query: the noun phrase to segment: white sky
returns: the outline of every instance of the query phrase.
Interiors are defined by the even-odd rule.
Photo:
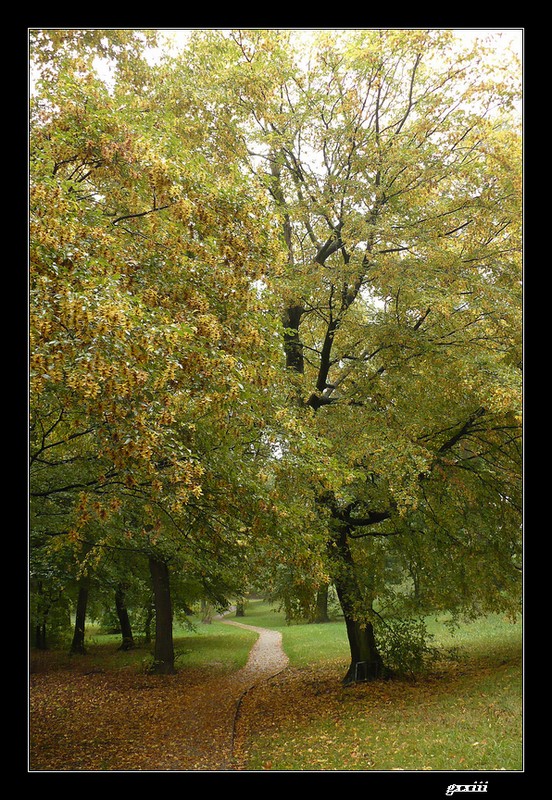
[[[491,39],[498,52],[504,49],[512,49],[521,60],[523,56],[523,29],[505,29],[453,28],[460,41],[464,41],[468,45],[476,39]],[[166,38],[168,47],[174,46],[177,50],[184,46],[191,31],[197,29],[192,28],[188,29],[159,29],[162,34]],[[150,51],[150,62],[155,63],[160,58],[163,48],[157,48]],[[99,71],[105,73],[105,79],[109,80],[108,76],[109,70],[106,65],[102,67],[100,60],[98,60]],[[34,76],[31,70],[30,75],[30,90],[32,95],[34,88]],[[307,34],[311,30],[299,28],[290,30],[303,31]]]
[[[484,38],[490,35],[498,37],[503,42],[505,46],[511,45],[515,52],[521,57],[522,53],[523,33],[523,29],[510,29],[508,28],[496,29],[460,28],[454,29],[458,36],[468,42],[478,38]],[[189,31],[195,29],[160,29],[178,46],[186,41]],[[303,30],[308,33],[308,29],[290,29],[293,30]]]

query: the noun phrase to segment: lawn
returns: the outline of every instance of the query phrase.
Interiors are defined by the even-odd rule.
[[[497,615],[464,624],[453,633],[442,616],[428,619],[428,628],[434,637],[433,644],[444,651],[454,651],[455,657],[438,663],[428,674],[415,680],[399,680],[365,684],[344,688],[338,684],[348,664],[348,651],[343,623],[286,626],[284,621],[260,603],[247,608],[248,622],[282,630],[284,646],[294,670],[293,680],[267,687],[258,708],[276,707],[279,711],[263,729],[260,724],[261,712],[257,711],[257,728],[250,726],[246,748],[246,769],[305,770],[522,770],[522,652],[521,625]]]
[[[253,632],[228,625],[216,620],[209,624],[203,624],[199,619],[191,617],[192,628],[175,625],[174,634],[175,666],[179,670],[203,669],[207,672],[229,673],[239,669],[246,663],[249,652],[258,636]],[[126,652],[119,650],[121,636],[102,633],[97,626],[88,624],[86,634],[86,656],[68,655],[68,647],[44,652],[33,650],[30,659],[31,672],[41,672],[54,669],[73,669],[79,665],[87,671],[115,671],[120,670],[146,672],[153,661],[153,645],[144,645],[138,639],[136,648]]]
[[[286,624],[283,615],[262,602],[249,602],[242,623],[279,630],[290,662],[288,669],[248,693],[241,707],[236,742],[237,768],[246,770],[345,771],[499,770],[516,771],[522,770],[522,649],[521,626],[497,615],[464,624],[453,633],[442,616],[428,619],[428,627],[434,638],[433,643],[445,653],[454,650],[455,658],[444,658],[416,680],[393,680],[343,687],[341,681],[348,665],[348,645],[342,620],[320,625]],[[106,636],[92,626],[88,629],[87,656],[67,656],[67,650],[31,654],[31,673],[36,673],[35,702],[44,723],[73,708],[65,696],[71,693],[71,703],[103,703],[102,691],[114,691],[132,705],[156,701],[156,708],[176,708],[182,691],[189,692],[212,677],[229,675],[243,666],[257,634],[216,620],[207,626],[195,619],[194,629],[175,629],[176,661],[180,678],[144,680],[151,660],[151,646],[142,645],[128,652],[119,651],[120,637]],[[184,734],[170,714],[162,737]],[[115,715],[117,706],[106,704],[106,714]],[[78,728],[71,741],[82,741],[82,732]],[[118,730],[119,720],[111,719],[110,730]],[[48,757],[35,744],[36,758]],[[162,744],[154,742],[152,729],[150,752]],[[114,760],[107,769],[118,768]]]

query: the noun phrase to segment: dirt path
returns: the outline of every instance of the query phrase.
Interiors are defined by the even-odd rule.
[[[224,619],[225,623],[257,632],[259,637],[250,652],[247,663],[234,677],[237,685],[242,685],[241,691],[236,703],[236,708],[232,725],[232,732],[228,759],[219,769],[232,768],[234,757],[234,744],[238,731],[239,721],[245,710],[247,696],[251,690],[283,671],[286,667],[289,661],[282,648],[282,636],[279,632]]]
[[[282,634],[276,631],[237,622],[233,620],[223,619],[224,623],[251,630],[259,634],[259,638],[252,648],[245,666],[237,675],[244,679],[251,678],[255,683],[259,680],[266,679],[287,666],[288,659],[282,648]]]

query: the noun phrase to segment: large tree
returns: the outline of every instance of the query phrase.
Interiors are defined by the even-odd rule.
[[[86,592],[90,577],[113,547],[136,549],[148,559],[158,607],[158,671],[173,671],[169,571],[187,570],[204,580],[206,593],[221,594],[221,585],[238,584],[243,551],[257,512],[257,475],[261,457],[271,446],[267,432],[272,418],[274,323],[258,286],[266,265],[279,257],[264,226],[263,199],[237,167],[236,136],[223,124],[213,126],[192,76],[149,66],[145,56],[145,36],[122,31],[53,31],[34,34],[32,55],[40,69],[31,110],[31,538],[34,555],[47,550],[53,559],[61,538],[73,543],[75,572],[83,580],[76,648],[82,650]],[[96,69],[100,55],[114,74],[107,80]]]
[[[346,681],[384,676],[389,671],[380,651],[395,652],[402,631],[390,621],[406,613],[390,593],[385,566],[391,556],[416,577],[417,597],[426,599],[426,606],[467,613],[518,606],[520,597],[521,449],[521,155],[515,103],[519,100],[520,68],[513,55],[501,58],[494,42],[463,51],[451,31],[387,30],[320,32],[307,40],[298,31],[200,32],[188,57],[210,72],[213,103],[232,104],[248,149],[250,166],[271,198],[288,266],[285,275],[277,274],[271,285],[280,296],[285,358],[295,398],[298,429],[285,443],[313,465],[310,481],[321,516],[327,520],[327,578],[335,583],[347,625],[352,658]]]

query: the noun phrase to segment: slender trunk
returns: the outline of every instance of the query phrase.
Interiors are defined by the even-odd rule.
[[[116,611],[121,630],[122,639],[122,643],[119,649],[126,651],[132,649],[134,645],[133,635],[129,616],[125,601],[125,593],[123,583],[118,584],[115,594],[115,601]]]
[[[325,623],[330,621],[328,611],[328,600],[329,586],[327,585],[320,588],[317,593],[316,598],[315,610],[313,618],[313,623]]]
[[[34,644],[36,649],[43,650],[47,650],[46,629],[46,624],[44,620],[42,623],[37,623],[35,626],[35,640]]]
[[[391,673],[385,666],[377,647],[372,623],[360,615],[369,610],[355,574],[355,567],[347,536],[347,527],[342,525],[334,540],[335,548],[332,556],[336,566],[334,582],[345,620],[351,658],[350,665],[343,680],[344,684],[388,678]]]
[[[175,674],[172,620],[172,607],[168,566],[165,562],[150,556],[149,564],[154,596],[155,610],[155,635],[154,664],[152,668],[152,674]]]
[[[37,587],[37,593],[38,599],[37,618],[34,630],[34,644],[37,649],[43,650],[47,650],[46,629],[47,618],[50,608],[50,604],[44,598],[43,585],[41,581],[39,581]]]
[[[201,599],[201,620],[203,624],[211,624],[212,622],[213,609],[211,603],[205,599]]]
[[[151,629],[154,613],[154,606],[152,602],[146,609],[146,613],[144,625],[144,641],[148,646],[151,642]]]
[[[86,654],[85,643],[85,624],[90,582],[88,577],[84,577],[79,582],[79,589],[77,601],[74,633],[70,651],[71,654]]]
[[[245,605],[244,601],[238,601],[236,605],[236,617],[245,617]]]

